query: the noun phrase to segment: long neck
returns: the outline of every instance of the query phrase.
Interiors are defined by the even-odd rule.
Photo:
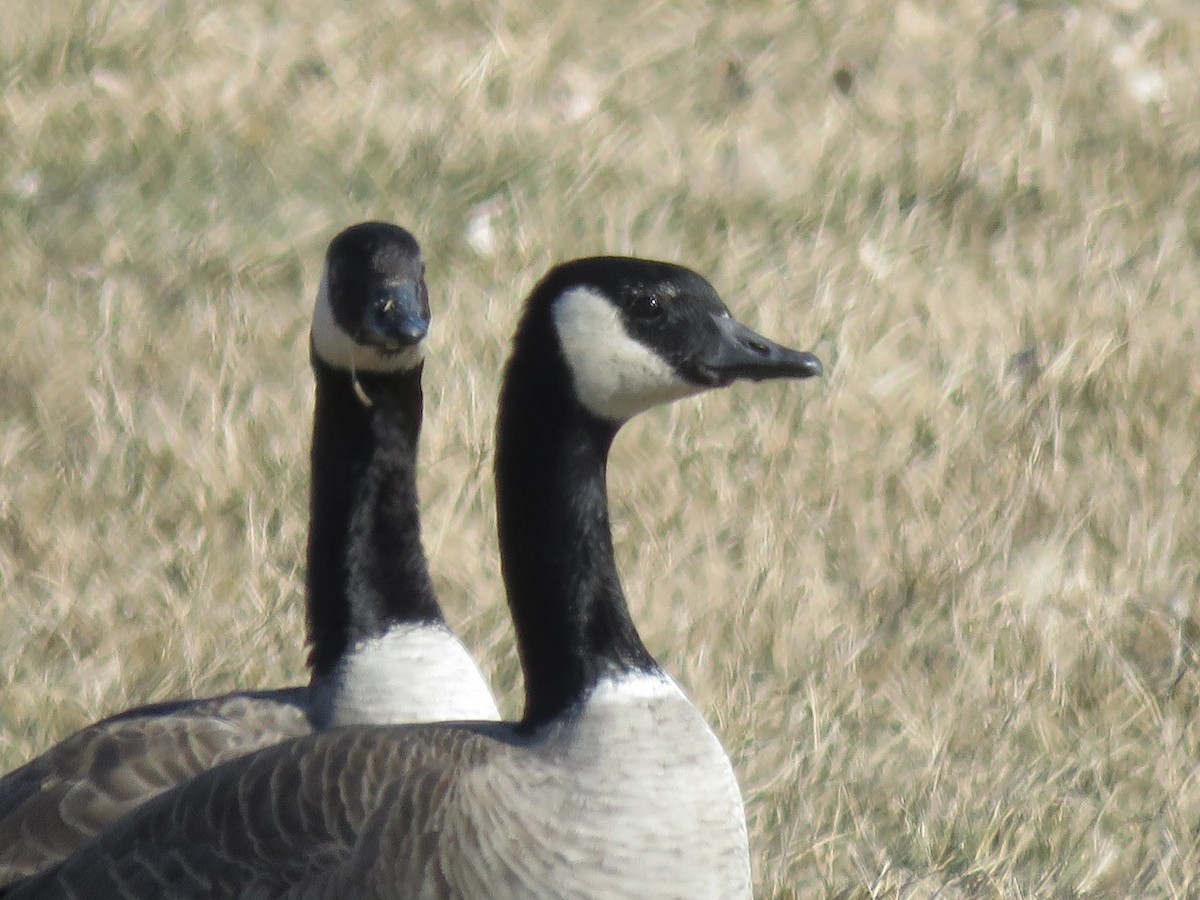
[[[615,428],[588,415],[574,398],[566,369],[559,357],[534,356],[518,346],[509,364],[501,394],[496,454],[497,514],[503,572],[525,678],[526,702],[523,725],[530,728],[571,710],[603,676],[633,670],[654,670],[658,667],[640,639],[630,617],[615,562],[606,495],[606,461]],[[527,341],[525,347],[554,346],[544,338]]]
[[[382,635],[392,626],[405,623],[442,621],[421,542],[416,471],[418,441],[422,418],[421,369],[386,375],[359,373],[358,380],[372,405],[365,404],[357,394],[351,374],[313,359],[316,387],[312,449],[312,480],[307,578],[307,622],[313,680],[328,675],[349,648],[363,640]]]

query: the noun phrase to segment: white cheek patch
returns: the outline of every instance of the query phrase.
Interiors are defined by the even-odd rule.
[[[618,312],[603,295],[590,288],[575,288],[564,293],[554,304],[553,317],[561,348],[571,372],[576,393],[583,406],[600,418],[615,421],[624,421],[649,408],[701,392],[704,388],[685,381],[669,364],[647,347],[630,336],[623,325]]]
[[[393,354],[385,353],[376,348],[359,344],[339,326],[333,313],[328,290],[327,277],[323,277],[318,293],[312,325],[313,346],[318,357],[331,366],[348,371],[367,372],[394,372],[412,370],[423,360],[425,339],[414,346]]]

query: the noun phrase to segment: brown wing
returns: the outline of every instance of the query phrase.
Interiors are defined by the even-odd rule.
[[[5,898],[128,898],[273,897],[295,892],[309,898],[368,896],[386,874],[389,896],[405,896],[422,894],[416,883],[428,877],[441,881],[437,866],[430,868],[428,857],[436,854],[438,806],[451,796],[460,774],[509,751],[503,726],[437,726],[353,727],[313,735],[275,746],[205,773],[140,808],[61,865],[11,887]]]
[[[304,688],[248,695],[242,694],[148,707],[108,719],[73,734],[44,754],[0,780],[0,886],[60,861],[135,807],[196,774],[228,760],[311,731],[302,703]]]

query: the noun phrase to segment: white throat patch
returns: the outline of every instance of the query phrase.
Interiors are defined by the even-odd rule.
[[[394,354],[387,354],[375,348],[359,344],[341,328],[334,316],[328,291],[327,276],[323,276],[318,293],[313,317],[312,332],[313,345],[317,356],[329,365],[346,371],[377,372],[385,373],[411,370],[419,364],[424,356],[425,338],[415,346]]]
[[[571,372],[576,393],[582,404],[597,417],[613,421],[624,421],[649,408],[701,392],[704,388],[685,381],[659,356],[629,335],[622,323],[618,312],[608,299],[594,289],[582,287],[566,291],[553,305],[553,318],[563,353]]]

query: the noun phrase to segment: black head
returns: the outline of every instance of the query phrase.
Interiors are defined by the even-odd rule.
[[[806,378],[823,374],[821,363],[813,354],[791,350],[764,338],[734,319],[714,288],[697,273],[678,265],[623,257],[596,257],[572,261],[554,268],[535,289],[526,312],[529,319],[548,316],[556,333],[561,354],[571,373],[575,392],[582,405],[599,418],[619,423],[652,406],[744,379],[756,381],[785,378]]]
[[[326,255],[325,268],[314,314],[312,336],[313,354],[331,367],[362,372],[388,372],[414,369],[421,362],[430,320],[430,307],[424,278],[425,268],[418,243],[408,231],[388,223],[368,222],[348,227],[331,241]]]

